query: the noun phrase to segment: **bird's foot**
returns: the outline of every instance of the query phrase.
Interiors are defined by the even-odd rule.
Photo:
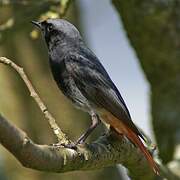
[[[53,144],[51,145],[55,148],[62,148],[62,147],[76,150],[77,148],[77,144],[76,144],[72,142],[68,144],[60,143]]]
[[[62,145],[66,148],[73,149],[73,150],[77,150],[77,144],[76,144],[72,142],[72,143]]]

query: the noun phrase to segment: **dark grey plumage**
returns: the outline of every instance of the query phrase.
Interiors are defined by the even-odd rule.
[[[58,86],[64,94],[67,97],[79,108],[89,113],[92,118],[92,124],[88,129],[74,144],[66,145],[66,147],[75,148],[77,144],[82,143],[96,127],[99,123],[101,119],[110,125],[117,133],[125,135],[132,142],[139,147],[149,163],[149,164],[156,174],[159,174],[159,169],[148,150],[141,141],[140,137],[144,139],[132,121],[128,110],[118,90],[112,81],[104,68],[98,59],[85,45],[77,29],[67,21],[58,19],[51,19],[41,22],[32,22],[40,28],[44,35],[48,48],[49,57],[51,69],[55,80]]]
[[[40,27],[43,33],[48,47],[49,59],[52,72],[54,78],[58,86],[64,94],[67,97],[79,108],[83,110],[88,112],[92,116],[101,117],[101,113],[100,109],[106,109],[125,124],[137,134],[143,138],[143,137],[138,130],[132,121],[128,110],[125,103],[120,94],[118,90],[112,81],[104,68],[98,59],[91,50],[87,48],[82,39],[79,32],[73,25],[66,21],[61,19],[50,19],[39,23],[34,21],[33,23]]]

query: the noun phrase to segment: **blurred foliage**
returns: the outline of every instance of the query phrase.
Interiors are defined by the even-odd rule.
[[[180,10],[180,0],[131,0],[127,1],[113,0],[115,6],[120,14],[126,30],[127,35],[139,58],[140,63],[151,86],[151,107],[153,127],[159,150],[160,156],[164,163],[167,163],[173,159],[174,152],[177,144],[180,144],[180,125],[179,121],[180,115],[180,64]]]
[[[24,26],[33,19],[37,19],[40,21],[50,18],[61,18],[65,16],[65,13],[70,4],[71,0],[60,0],[62,1],[56,0],[43,0],[39,1],[33,0],[0,0],[1,19],[0,20],[0,42],[4,40],[9,36],[13,35],[13,32],[16,33],[16,31],[22,29],[28,28],[30,27],[28,25]]]
[[[41,20],[52,17],[63,17],[69,20],[78,26],[79,24],[78,18],[79,14],[75,3],[72,2],[70,6],[69,5],[70,1],[64,0],[60,1],[54,0],[44,0],[40,1],[32,0],[0,0],[0,55],[5,56],[11,59],[16,63],[22,66],[34,85],[37,91],[48,107],[50,112],[56,117],[58,123],[67,134],[75,141],[79,136],[87,127],[90,123],[89,115],[74,108],[71,104],[60,92],[52,78],[49,68],[47,50],[44,42],[40,39],[33,40],[30,36],[37,37],[37,35],[32,26],[29,22],[32,20]],[[33,100],[29,95],[28,91],[24,84],[17,74],[6,66],[0,64],[0,112],[6,117],[19,127],[23,129],[34,141],[43,144],[51,144],[56,142],[52,132],[39,109]],[[60,174],[41,172],[23,168],[13,156],[8,153],[2,146],[0,149],[0,162],[1,166],[0,179],[5,180],[5,175],[8,180],[19,180],[23,179],[30,180],[62,179],[71,180],[82,179],[86,180],[99,179],[119,179],[120,177],[117,167],[88,172],[73,172],[65,174]],[[102,130],[102,126],[95,131],[97,132]],[[69,7],[67,12],[65,16],[68,5]],[[92,137],[96,137],[95,133]]]

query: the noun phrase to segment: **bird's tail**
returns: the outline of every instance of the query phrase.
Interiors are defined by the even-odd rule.
[[[135,145],[137,145],[144,155],[148,162],[150,166],[157,175],[159,175],[159,169],[157,165],[152,157],[152,156],[145,146],[144,145],[140,139],[138,135],[135,134],[132,130],[127,127],[127,135],[125,134]]]
[[[120,120],[116,118],[116,117],[109,113],[104,116],[103,115],[103,120],[107,123],[111,125],[115,131],[126,136],[129,140],[137,146],[138,146],[141,151],[144,155],[148,162],[150,166],[157,175],[159,175],[159,169],[157,165],[153,159],[151,154],[150,153],[144,145],[141,140],[139,136],[131,129]]]

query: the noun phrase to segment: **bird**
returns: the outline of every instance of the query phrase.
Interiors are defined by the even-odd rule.
[[[143,140],[145,143],[145,138],[133,122],[129,111],[119,91],[96,55],[88,48],[82,38],[81,34],[75,26],[66,20],[62,19],[49,19],[42,21],[30,21],[40,29],[46,42],[48,51],[50,68],[55,81],[61,91],[72,103],[76,107],[83,111],[87,112],[91,117],[92,121],[90,126],[85,133],[81,135],[79,139],[74,144],[74,146],[84,143],[87,138],[91,133],[102,121],[109,125],[118,135],[123,135],[139,148],[156,174],[159,174],[159,169],[152,156],[143,143]]]

